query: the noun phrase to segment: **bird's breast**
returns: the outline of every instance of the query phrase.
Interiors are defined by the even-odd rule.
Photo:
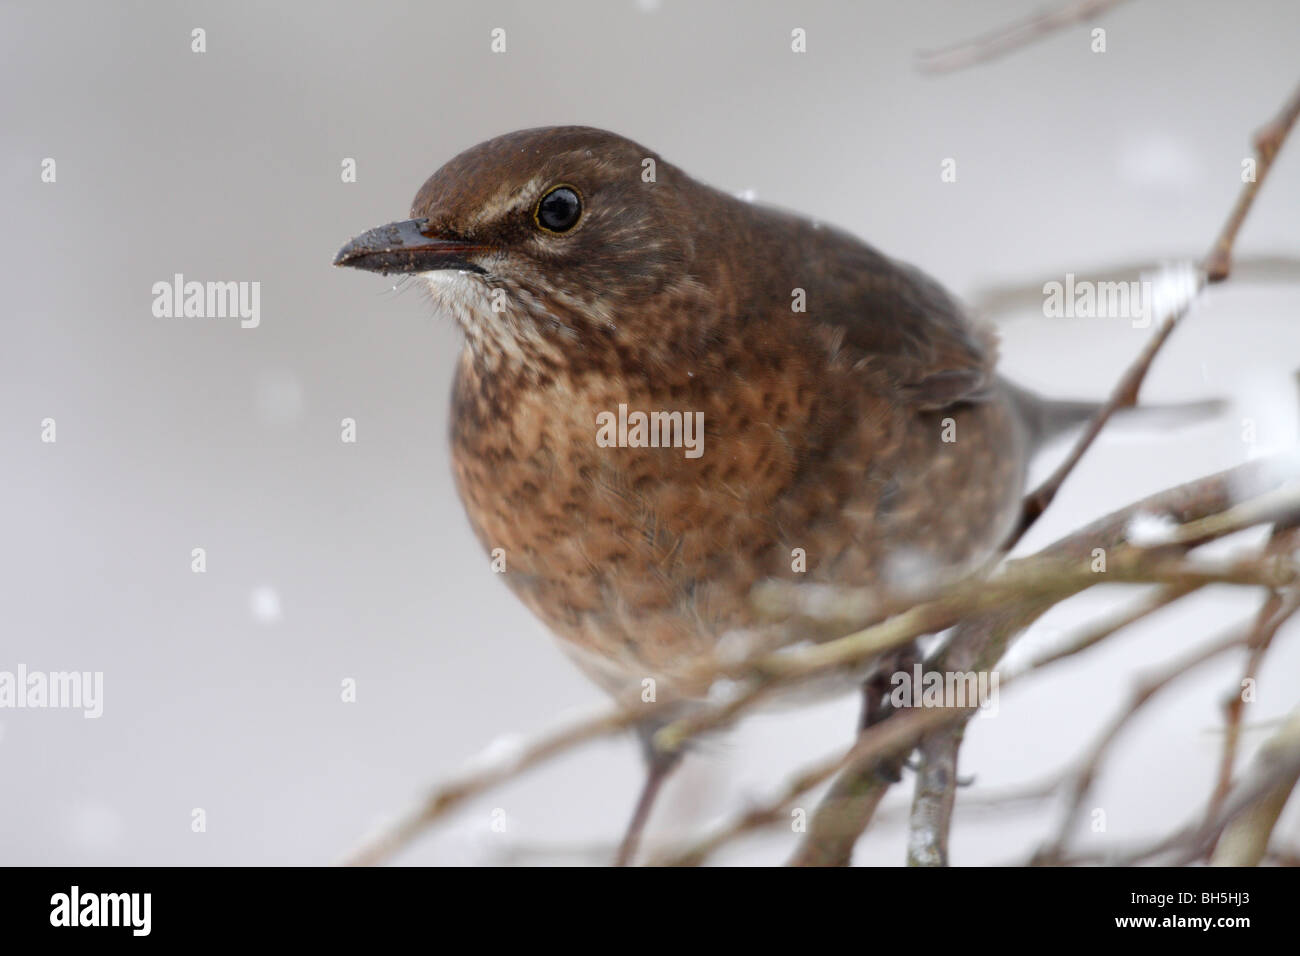
[[[1021,462],[1006,438],[1006,410],[1002,405],[970,406],[954,412],[960,443],[945,443],[941,416],[918,416],[863,384],[862,375],[789,352],[750,351],[721,358],[698,375],[664,376],[596,373],[484,374],[466,353],[456,379],[451,435],[455,477],[471,524],[508,584],[549,627],[599,667],[595,676],[608,685],[671,671],[733,629],[753,626],[752,588],[766,578],[870,587],[898,572],[928,574],[987,552],[1019,490]]]

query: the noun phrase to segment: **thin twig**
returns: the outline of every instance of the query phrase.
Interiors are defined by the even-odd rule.
[[[1156,695],[1202,664],[1233,648],[1243,646],[1250,638],[1250,630],[1244,633],[1236,631],[1200,648],[1155,676],[1142,681],[1135,687],[1128,703],[1107,725],[1071,774],[1067,804],[1054,837],[1038,850],[1031,861],[1032,865],[1055,864],[1063,857],[1068,840],[1084,802],[1096,778],[1100,765],[1121,733]]]
[[[1082,855],[1069,853],[1066,849],[1069,828],[1095,775],[1099,763],[1116,736],[1151,696],[1201,663],[1234,646],[1249,646],[1262,638],[1258,620],[1229,634],[1217,642],[1203,647],[1166,670],[1163,674],[1138,688],[1128,708],[1116,717],[1090,750],[1089,754],[1071,777],[1072,789],[1071,806],[1062,817],[1055,839],[1045,844],[1034,856],[1033,863],[1056,865],[1095,861],[1117,866],[1137,864],[1164,855],[1182,851],[1180,862],[1189,862],[1207,855],[1213,848],[1219,833],[1250,802],[1240,803],[1234,813],[1222,808],[1202,822],[1185,824],[1156,841],[1128,851],[1111,850]],[[1300,609],[1300,595],[1292,592],[1285,603],[1265,624],[1269,638]]]
[[[756,804],[681,850],[654,858],[652,865],[698,865],[719,848],[741,836],[788,817],[791,806],[798,797],[819,785],[844,768],[852,766],[875,766],[884,758],[905,749],[910,749],[926,730],[946,722],[960,719],[961,712],[955,709],[920,708],[901,713],[897,717],[865,729],[848,752],[818,762],[792,776],[779,793],[768,800]]]
[[[1102,14],[1124,0],[1075,0],[1055,9],[1036,14],[973,38],[941,49],[917,53],[918,67],[923,72],[938,73],[955,71],[978,63],[996,59],[1063,28]]]
[[[1217,778],[1206,813],[1207,819],[1213,819],[1221,809],[1230,789],[1241,733],[1245,699],[1244,687],[1256,679],[1263,659],[1278,629],[1278,624],[1272,624],[1284,606],[1284,598],[1281,592],[1271,590],[1258,612],[1247,659],[1240,681],[1224,705],[1225,718],[1224,739]],[[1298,533],[1296,528],[1275,529],[1268,546],[1268,551],[1274,553],[1294,547]]]
[[[1300,115],[1300,87],[1296,88],[1278,114],[1255,134],[1254,141],[1257,163],[1254,177],[1245,184],[1229,217],[1214,244],[1204,266],[1209,281],[1214,284],[1225,279],[1231,274],[1232,256],[1237,236],[1277,156]]]
[[[1064,461],[1036,488],[1025,498],[1019,522],[1003,548],[1010,550],[1047,509],[1064,483],[1107,423],[1117,410],[1134,406],[1145,378],[1157,354],[1188,311],[1197,296],[1191,295],[1183,304],[1170,312],[1116,385],[1108,399],[1092,418]],[[1231,257],[1236,238],[1277,155],[1300,115],[1300,86],[1279,112],[1255,137],[1257,160],[1256,177],[1244,185],[1234,206],[1198,273],[1195,290],[1198,295],[1208,282],[1220,282],[1230,275]]]
[[[478,766],[438,786],[410,809],[366,839],[342,861],[345,866],[367,866],[382,863],[421,833],[436,820],[446,815],[469,798],[508,781],[536,765],[587,742],[628,729],[668,705],[662,701],[658,704],[647,704],[645,711],[638,711],[629,703],[547,732],[522,745],[503,758],[480,760]]]
[[[1190,587],[1161,588],[1133,607],[1116,616],[1103,621],[1084,630],[1057,648],[1043,653],[1033,659],[1029,666],[1033,669],[1041,669],[1090,649],[1120,631],[1142,620],[1199,589]]]

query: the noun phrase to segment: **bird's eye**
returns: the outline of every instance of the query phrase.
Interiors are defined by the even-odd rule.
[[[568,231],[577,223],[582,211],[581,197],[575,188],[564,184],[550,189],[539,201],[534,213],[534,219],[538,226],[547,232],[560,233]]]

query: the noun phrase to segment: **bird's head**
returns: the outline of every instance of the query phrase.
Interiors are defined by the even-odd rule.
[[[613,133],[586,127],[549,127],[516,132],[489,140],[458,155],[435,172],[417,192],[409,219],[372,229],[351,241],[338,253],[334,264],[384,273],[415,274],[427,281],[437,306],[453,314],[476,346],[510,350],[521,341],[544,335],[578,337],[616,334],[641,301],[693,280],[695,218],[690,195],[701,187],[649,150]]]

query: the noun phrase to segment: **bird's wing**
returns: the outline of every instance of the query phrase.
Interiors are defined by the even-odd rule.
[[[938,409],[957,403],[983,401],[992,394],[996,382],[993,369],[997,356],[996,335],[972,322],[958,302],[941,285],[914,267],[890,259],[855,241],[851,246],[840,245],[829,271],[827,289],[834,289],[835,307],[815,318],[844,329],[844,343],[864,355],[873,366],[883,371],[904,397],[921,409]]]

